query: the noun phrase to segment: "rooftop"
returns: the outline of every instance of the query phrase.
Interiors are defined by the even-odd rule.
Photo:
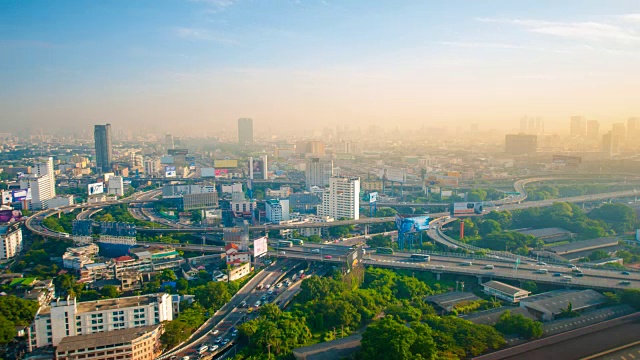
[[[570,231],[560,228],[542,228],[538,229],[533,229],[518,231],[519,232],[526,235],[531,235],[544,240],[544,238],[550,238],[557,237],[570,238],[572,234]]]
[[[450,311],[457,304],[466,301],[473,301],[480,300],[480,298],[472,293],[468,292],[456,291],[430,296],[425,298],[425,301],[434,303],[444,309]]]
[[[520,293],[531,293],[523,289],[513,286],[497,281],[492,280],[482,284],[484,285],[482,286],[490,287],[498,291],[509,295],[514,296]]]
[[[148,326],[98,333],[83,335],[66,337],[61,340],[57,347],[56,352],[66,352],[71,350],[75,350],[89,348],[93,348],[130,342],[144,335],[157,329],[160,325],[154,325],[152,326]]]
[[[491,325],[495,324],[503,313],[508,310],[510,311],[512,315],[523,315],[523,316],[536,321],[536,317],[529,313],[526,308],[520,307],[513,307],[503,306],[499,308],[482,311],[477,312],[462,316],[463,319],[470,321],[476,324]]]
[[[158,298],[164,295],[164,293],[159,293],[155,294],[151,294],[138,296],[115,298],[116,299],[105,299],[92,301],[80,302],[77,303],[77,314],[114,309],[126,308],[131,307],[144,306],[158,302]],[[41,309],[40,314],[46,314],[50,313],[50,306],[46,306]],[[56,302],[52,301],[51,306],[55,306]],[[63,304],[64,300],[62,300]]]
[[[595,249],[601,247],[609,246],[618,244],[619,239],[612,237],[606,237],[604,238],[599,238],[587,240],[573,242],[568,244],[556,246],[548,248],[548,250],[556,253],[561,255],[563,254],[586,250],[591,248]]]
[[[567,308],[570,302],[573,310],[578,310],[593,306],[597,306],[606,302],[606,298],[601,294],[593,290],[589,289],[587,290],[574,290],[554,291],[533,296],[521,300],[521,304],[526,307],[546,313],[553,314],[559,314],[562,310]]]

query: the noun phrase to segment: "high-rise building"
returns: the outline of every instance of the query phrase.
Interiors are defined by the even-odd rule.
[[[22,232],[20,227],[21,223],[20,222],[16,222],[5,226],[0,226],[0,259],[8,259],[12,258],[17,255],[22,251],[23,247],[23,243]]]
[[[168,133],[167,133],[165,137],[165,147],[168,149],[173,149],[175,148],[174,139],[172,135]]]
[[[289,200],[284,200],[272,199],[265,201],[265,212],[267,220],[277,225],[279,222],[289,220]]]
[[[640,137],[640,117],[632,117],[627,120],[627,139],[631,141],[635,141],[639,139]]]
[[[111,170],[112,158],[112,138],[111,127],[110,123],[105,125],[95,125],[94,131],[94,135],[96,158],[96,167],[99,172],[108,172]]]
[[[620,142],[624,142],[626,138],[627,134],[627,131],[625,123],[613,123],[611,133],[615,136],[617,136]]]
[[[585,137],[586,135],[586,121],[584,117],[580,116],[572,116],[570,120],[570,136],[575,137]]]
[[[123,196],[124,196],[124,184],[123,177],[121,176],[112,176],[114,177],[109,177],[108,182],[108,192],[110,195]]]
[[[606,134],[602,136],[602,153],[609,156],[615,155],[620,153],[620,138],[611,131]]]
[[[534,154],[537,150],[537,135],[517,134],[509,134],[505,136],[505,152],[509,154],[516,155]]]
[[[322,216],[328,216],[337,220],[344,219],[348,219],[359,220],[359,214],[360,178],[335,177],[331,177],[329,181],[329,188],[323,192],[322,204],[318,206],[317,215]]]
[[[28,207],[35,210],[49,208],[48,201],[56,197],[55,186],[55,176],[53,166],[53,158],[49,157],[39,159],[32,168],[32,173],[24,176],[20,178],[20,189],[30,189],[31,195],[31,199]]]
[[[306,185],[307,189],[311,189],[311,187],[316,186],[321,187],[325,187],[329,185],[329,179],[334,175],[333,160],[326,160],[318,158],[310,158],[306,164]]]
[[[239,144],[251,144],[254,142],[253,123],[253,119],[249,118],[239,118],[238,121],[238,134]]]
[[[590,120],[587,122],[586,133],[586,138],[590,140],[597,140],[599,135],[599,122],[596,120]]]
[[[41,307],[38,311],[29,332],[28,349],[32,349],[46,346],[57,346],[66,337],[109,332],[117,330],[154,325],[173,320],[173,309],[171,295],[163,293],[83,302],[77,302],[75,298],[57,299],[48,306]]]

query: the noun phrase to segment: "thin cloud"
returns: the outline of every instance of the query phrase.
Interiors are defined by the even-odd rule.
[[[471,42],[449,41],[442,41],[438,44],[449,46],[467,48],[491,48],[514,49],[522,49],[526,47],[514,44],[505,43],[489,42]]]
[[[630,42],[640,40],[640,36],[634,31],[620,26],[595,22],[557,22],[540,20],[524,19],[475,18],[478,21],[490,23],[506,24],[524,27],[531,32],[559,37],[569,39],[574,39],[592,41],[596,41],[611,40],[623,42]]]
[[[640,22],[640,13],[632,13],[628,14],[625,14],[617,16],[619,18],[626,21],[635,22]]]
[[[226,44],[234,44],[238,42],[222,34],[216,33],[205,29],[189,27],[178,27],[174,29],[175,35],[183,39],[194,41],[208,41]]]

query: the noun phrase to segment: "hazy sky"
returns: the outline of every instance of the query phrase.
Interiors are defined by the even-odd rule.
[[[513,129],[522,115],[543,116],[547,129],[567,130],[569,115],[582,115],[608,123],[640,115],[640,2],[636,0],[468,1],[235,1],[231,0],[87,1],[0,1],[0,122],[7,131],[44,126],[50,129],[91,128],[91,124],[109,122],[118,127],[137,126],[184,134],[215,133],[218,128],[235,129],[238,117],[253,117],[257,128],[308,127],[349,123],[362,126],[372,123],[391,126],[453,125],[471,122]]]

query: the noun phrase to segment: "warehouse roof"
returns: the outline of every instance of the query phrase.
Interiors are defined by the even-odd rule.
[[[556,246],[547,249],[551,251],[561,255],[563,254],[581,251],[614,245],[618,243],[619,239],[612,237],[606,237],[604,238],[599,238],[587,240],[573,242],[568,244]]]

